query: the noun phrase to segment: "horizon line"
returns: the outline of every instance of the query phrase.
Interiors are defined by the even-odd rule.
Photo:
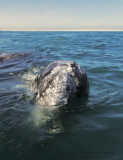
[[[30,29],[0,29],[0,31],[31,31],[35,32],[38,31],[36,32],[40,31],[44,32],[42,31],[46,32],[47,31],[51,32],[60,31],[58,32],[62,31],[60,32],[65,31],[77,31],[75,32],[79,31],[77,32],[82,31],[103,31],[101,32],[106,31],[123,31],[123,29],[56,29],[52,30],[54,29],[49,30],[51,29],[47,30],[49,29],[44,30],[42,29],[43,30],[38,29],[40,30]]]

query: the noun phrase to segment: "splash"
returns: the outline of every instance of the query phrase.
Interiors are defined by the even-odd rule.
[[[59,112],[60,114],[58,107],[54,106],[50,107],[49,106],[45,107],[47,106],[44,107],[38,104],[37,104],[32,108],[32,112],[31,110],[30,115],[27,121],[33,128],[40,130],[41,133],[44,134],[57,134],[63,132],[63,127],[61,121],[61,119],[59,117]]]
[[[31,114],[32,120],[33,118],[33,122],[35,126],[42,126],[47,122],[53,119],[54,118],[55,110],[57,108],[53,107],[48,108],[50,107],[44,107],[37,104],[36,104],[32,110]]]
[[[20,87],[25,88],[26,93],[26,97],[29,97],[27,103],[29,103],[31,108],[29,116],[27,119],[27,123],[32,127],[36,129],[40,129],[43,133],[49,133],[47,134],[53,133],[51,134],[61,133],[63,130],[63,128],[61,124],[61,119],[60,121],[58,114],[59,116],[59,107],[57,106],[46,106],[44,107],[40,105],[33,100],[35,96],[35,93],[29,89],[29,87],[39,73],[40,72],[42,71],[44,67],[42,66],[38,67],[32,67],[28,68],[28,69],[24,74],[20,75],[20,77],[23,82],[24,83],[20,85],[16,85],[16,87]],[[32,103],[34,104],[31,104]]]
[[[24,74],[20,75],[21,79],[26,83],[31,83],[33,80],[34,82],[34,80],[38,74],[38,73],[42,71],[44,67],[42,66],[38,67],[30,67]]]

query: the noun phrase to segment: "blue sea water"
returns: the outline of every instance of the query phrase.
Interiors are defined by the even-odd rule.
[[[123,159],[123,90],[123,32],[6,32],[0,31],[0,160],[37,160],[41,159],[46,160],[56,159],[63,160],[97,160],[118,160]],[[51,62],[56,60],[69,60],[74,61],[83,67],[86,71],[89,79],[90,89],[88,100],[85,101],[79,100],[72,104],[61,113],[56,114],[50,109],[41,107],[33,102],[34,94],[29,90],[29,86],[38,73]]]

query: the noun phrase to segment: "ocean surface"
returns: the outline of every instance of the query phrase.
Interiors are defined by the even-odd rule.
[[[123,160],[123,32],[6,32],[0,31],[0,160],[53,160],[118,160]],[[34,102],[34,93],[30,91],[29,87],[36,76],[39,73],[50,63],[57,60],[69,60],[74,61],[83,67],[87,73],[89,81],[90,87],[88,100],[78,100],[62,111],[56,110],[49,108],[42,108],[41,106]]]

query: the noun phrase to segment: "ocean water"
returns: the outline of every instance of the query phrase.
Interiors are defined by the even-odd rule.
[[[0,160],[52,160],[50,159],[58,160],[93,160],[97,159],[102,160],[118,160],[123,159],[123,79],[123,32],[6,32],[0,31]],[[57,60],[69,60],[74,61],[83,67],[86,71],[89,79],[90,89],[88,100],[78,100],[62,111],[50,108],[43,108],[34,102],[34,93],[28,89],[36,75],[40,72],[51,62]]]

